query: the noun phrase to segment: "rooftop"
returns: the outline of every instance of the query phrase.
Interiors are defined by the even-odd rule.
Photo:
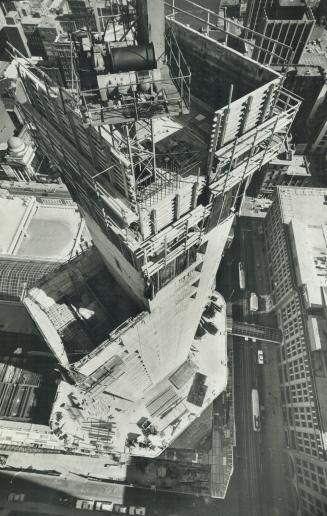
[[[282,7],[302,7],[306,5],[306,4],[305,0],[278,0],[278,4]]]
[[[292,252],[295,259],[295,272],[298,286],[305,285],[307,301],[308,306],[313,306],[322,307],[323,303],[322,290],[327,289],[327,189],[309,188],[295,188],[279,187],[278,191],[284,223],[288,224],[291,238]]]
[[[280,20],[314,20],[313,15],[310,8],[306,4],[305,0],[278,0],[272,5],[266,7],[266,11],[269,19]]]
[[[299,62],[300,65],[319,66],[325,69],[327,68],[327,37],[326,30],[322,27],[315,25],[312,33],[311,38],[306,47]]]
[[[277,158],[271,161],[269,165],[284,166],[288,166],[286,173],[292,176],[306,176],[310,177],[310,172],[304,155],[298,155],[293,153],[290,159],[285,159]]]
[[[251,217],[260,218],[264,219],[271,204],[271,200],[263,198],[257,198],[245,196],[244,201],[242,205],[241,212],[241,216],[247,217]]]
[[[23,196],[14,196],[2,189],[0,196],[0,215],[3,223],[0,238],[0,254],[45,260],[52,260],[63,261],[71,257],[80,247],[83,236],[84,222],[73,202],[63,203],[55,199],[41,198],[37,201],[35,197]]]

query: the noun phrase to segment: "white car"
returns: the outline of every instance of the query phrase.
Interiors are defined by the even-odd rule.
[[[23,493],[18,493],[20,494],[14,493],[10,493],[8,496],[8,501],[13,502],[23,502],[25,498],[25,494]]]
[[[104,502],[98,501],[95,506],[95,510],[112,512],[114,508],[114,506],[113,502],[107,501],[109,502]]]
[[[76,503],[76,508],[78,509],[89,510],[93,510],[94,508],[94,500],[77,500]]]
[[[263,363],[264,365],[264,355],[262,350],[258,350],[258,364],[262,365]]]
[[[146,508],[144,507],[136,507],[135,515],[136,514],[138,516],[145,516],[146,514]]]
[[[95,505],[95,510],[98,511],[105,511],[112,512],[114,509],[114,504],[111,502],[96,502]]]
[[[126,506],[120,506],[119,508],[119,512],[122,514],[128,514],[128,507]]]

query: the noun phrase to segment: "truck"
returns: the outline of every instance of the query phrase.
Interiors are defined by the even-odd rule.
[[[258,297],[256,293],[252,292],[250,293],[249,302],[249,310],[252,311],[258,311]]]
[[[261,430],[260,417],[259,399],[258,390],[256,389],[252,389],[251,395],[252,403],[252,420],[253,430],[257,432]]]
[[[239,282],[240,289],[243,290],[245,289],[245,271],[244,262],[242,261],[241,260],[238,264]]]

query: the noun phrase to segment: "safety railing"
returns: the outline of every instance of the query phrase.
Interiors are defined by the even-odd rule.
[[[199,21],[201,24],[201,31],[210,36],[210,32],[213,33],[218,31],[225,35],[225,39],[227,46],[231,46],[235,43],[246,45],[251,49],[254,55],[259,52],[265,54],[265,62],[269,62],[273,58],[274,64],[285,65],[291,63],[293,52],[292,47],[287,45],[246,27],[241,24],[212,11],[190,0],[171,0],[164,2],[170,11],[166,18],[176,20],[185,25],[193,27],[195,30],[199,30]],[[271,43],[273,43],[273,48],[270,50]],[[270,60],[266,57],[269,56]]]

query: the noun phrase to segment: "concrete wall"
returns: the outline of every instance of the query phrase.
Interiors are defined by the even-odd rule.
[[[176,38],[186,60],[191,68],[192,76],[192,94],[215,109],[225,106],[228,102],[230,85],[234,84],[233,100],[239,98],[278,77],[276,73],[250,59],[189,27],[184,26],[179,22],[171,20],[171,24]]]
[[[190,267],[159,291],[153,300],[149,302],[151,311],[144,314],[125,331],[120,334],[117,341],[112,342],[104,349],[96,360],[102,365],[112,356],[119,355],[125,365],[122,368],[126,371],[115,382],[110,384],[109,391],[128,398],[137,399],[146,387],[156,383],[162,378],[173,371],[184,362],[190,350],[201,315],[215,282],[215,277],[232,223],[234,217],[230,217],[218,226],[213,228],[205,237],[208,243],[205,255],[200,255],[204,258],[201,272],[193,274],[196,264]],[[84,375],[87,370],[88,366],[82,366],[81,371]],[[110,259],[107,268],[113,267]],[[94,388],[96,392],[99,388],[97,384]],[[133,368],[129,363],[133,359]],[[197,286],[192,285],[198,280]],[[100,392],[105,387],[100,386]],[[108,253],[109,246],[105,246]],[[124,348],[119,345],[120,340]],[[124,354],[124,349],[129,352]]]
[[[86,224],[95,245],[102,257],[107,267],[110,272],[128,295],[137,302],[139,306],[148,307],[148,303],[144,295],[144,281],[140,274],[122,254],[112,242],[108,238],[101,229],[99,225],[85,212],[83,212]]]
[[[234,218],[231,217],[210,231],[207,235],[208,245],[203,259],[203,263],[195,298],[190,296],[190,289],[192,282],[189,269],[177,277],[165,287],[159,291],[150,303],[151,311],[144,327],[141,331],[147,333],[144,338],[140,332],[140,347],[144,361],[153,380],[157,381],[159,377],[174,369],[185,360],[192,344],[197,327],[203,310],[214,285],[216,273],[219,266],[225,244]],[[156,350],[155,354],[149,348],[149,344]]]

